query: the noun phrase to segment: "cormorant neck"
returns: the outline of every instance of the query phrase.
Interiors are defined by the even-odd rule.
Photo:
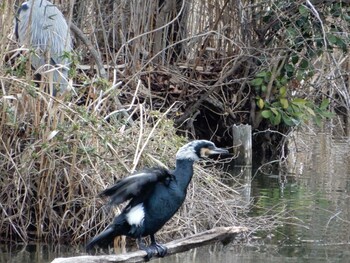
[[[184,191],[186,191],[189,184],[192,178],[193,174],[193,168],[194,160],[188,159],[177,159],[176,162],[176,167],[174,171],[179,188],[180,188]]]

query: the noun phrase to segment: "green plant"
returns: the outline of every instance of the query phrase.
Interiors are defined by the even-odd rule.
[[[324,54],[347,52],[350,41],[347,33],[349,29],[350,15],[350,5],[336,1],[329,3],[298,2],[286,0],[287,1],[275,1],[269,4],[269,8],[264,9],[260,14],[264,25],[264,44],[272,50],[269,55],[274,63],[269,63],[268,57],[259,60],[262,68],[253,78],[250,84],[254,87],[255,93],[256,105],[262,117],[266,119],[273,125],[285,124],[291,126],[313,119],[319,126],[324,118],[329,118],[334,115],[329,110],[329,99],[325,97],[323,93],[317,92],[309,83],[310,79],[321,71],[319,64],[323,63]]]
[[[321,119],[333,117],[333,113],[328,111],[328,107],[330,103],[329,99],[324,99],[319,106],[311,99],[295,97],[288,93],[288,89],[287,87],[290,81],[288,76],[277,76],[272,82],[272,94],[267,100],[266,97],[267,87],[271,81],[272,72],[262,71],[255,76],[257,77],[250,82],[255,87],[255,91],[258,95],[256,97],[256,104],[260,111],[262,117],[269,120],[272,125],[277,125],[284,124],[288,126],[292,126],[297,125],[302,122],[305,122],[311,119],[314,120],[317,125],[321,125]],[[293,69],[294,73],[294,68],[288,64],[286,64],[286,68]]]

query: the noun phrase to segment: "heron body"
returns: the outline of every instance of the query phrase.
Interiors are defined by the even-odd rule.
[[[187,144],[180,148],[176,156],[176,168],[172,170],[161,168],[154,168],[145,170],[120,180],[114,185],[101,192],[101,196],[105,196],[110,197],[110,203],[115,205],[130,200],[128,204],[125,208],[104,231],[91,240],[86,247],[89,252],[96,245],[103,247],[108,246],[116,236],[123,235],[136,238],[140,249],[146,250],[148,259],[155,255],[164,256],[167,250],[165,246],[158,244],[155,240],[154,234],[174,215],[184,202],[186,195],[188,186],[193,176],[193,165],[195,161],[209,156],[215,154],[228,154],[227,150],[216,147],[212,142],[205,140],[197,140]],[[150,236],[151,240],[150,246],[146,247],[141,238],[146,236]]]
[[[69,59],[65,56],[65,52],[72,52],[72,42],[68,25],[63,15],[57,7],[47,0],[28,0],[21,5],[16,18],[15,30],[15,34],[20,44],[34,51],[30,58],[32,66],[37,70],[39,70],[45,65],[50,65],[54,67],[52,79],[55,87],[58,87],[59,92],[64,92],[68,86],[68,81]],[[48,72],[52,71],[49,68]]]

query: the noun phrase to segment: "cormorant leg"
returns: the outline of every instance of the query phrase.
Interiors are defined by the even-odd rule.
[[[139,249],[145,250],[145,251],[147,254],[146,258],[145,256],[145,261],[149,261],[156,253],[158,251],[156,251],[151,247],[147,247],[143,241],[141,237],[140,236],[137,240],[138,245]]]
[[[151,248],[157,252],[159,257],[164,257],[167,253],[167,247],[163,245],[157,243],[155,239],[154,235],[150,235],[151,241],[151,243],[150,248]]]

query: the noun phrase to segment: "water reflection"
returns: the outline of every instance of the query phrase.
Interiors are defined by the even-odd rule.
[[[59,257],[78,255],[81,253],[78,251],[83,251],[83,247],[76,247],[61,245],[52,244],[48,245],[48,244],[37,243],[37,244],[22,245],[18,244],[14,245],[8,244],[0,244],[0,262],[3,263],[7,262],[16,263],[47,263],[51,262],[54,258]]]
[[[252,187],[257,206],[252,212],[256,214],[262,214],[269,209],[275,207],[286,210],[290,217],[290,221],[278,229],[272,242],[279,245],[278,252],[288,257],[292,256],[329,259],[337,260],[345,254],[350,256],[350,200],[349,196],[350,186],[350,157],[349,153],[350,147],[349,139],[332,139],[328,134],[318,134],[317,136],[303,137],[302,142],[291,154],[291,159],[286,169],[279,169],[276,176],[258,176],[253,182]],[[286,173],[291,171],[293,175]]]

